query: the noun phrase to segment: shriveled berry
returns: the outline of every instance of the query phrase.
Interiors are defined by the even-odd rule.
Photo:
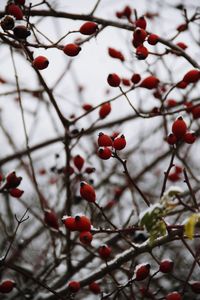
[[[6,15],[1,21],[0,23],[2,28],[5,32],[5,30],[10,30],[14,28],[15,22],[14,18],[11,16]]]
[[[31,33],[27,28],[27,27],[23,25],[20,25],[16,26],[13,30],[14,36],[18,39],[26,39],[27,37],[31,35]]]

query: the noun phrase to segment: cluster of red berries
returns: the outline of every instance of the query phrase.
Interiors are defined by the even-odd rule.
[[[79,237],[80,241],[85,245],[90,245],[92,241],[93,237],[90,231],[91,229],[91,224],[90,219],[83,215],[78,215],[74,217],[70,216],[66,216],[62,218],[62,220],[66,228],[71,231],[78,231],[80,232]]]
[[[114,148],[116,150],[121,150],[125,148],[126,144],[126,140],[124,135],[118,136],[114,138],[112,136],[112,138],[108,135],[101,132],[99,133],[98,142],[97,140],[99,148],[100,147],[98,150],[98,155],[101,159],[105,160],[109,159],[112,155],[112,148]]]
[[[81,286],[79,282],[77,281],[70,281],[68,284],[69,291],[72,293],[76,293],[80,290]],[[100,285],[96,282],[92,282],[89,286],[89,290],[93,293],[97,295],[100,294],[101,290]]]
[[[134,30],[132,43],[133,45],[136,49],[136,56],[139,60],[143,60],[147,58],[149,54],[149,53],[148,49],[144,46],[144,42],[146,41],[151,45],[156,45],[159,40],[159,36],[155,34],[149,34],[146,32],[146,28],[147,24],[145,19],[144,16],[143,16],[138,19],[137,19],[135,23],[136,29]]]
[[[172,125],[172,133],[169,134],[167,138],[167,142],[171,145],[175,145],[176,144],[180,141],[184,141],[185,143],[192,144],[195,142],[196,138],[196,137],[195,133],[191,132],[187,132],[187,126],[185,122],[181,116],[177,118]]]
[[[19,184],[20,185],[22,178],[23,177],[18,176],[17,177],[15,172],[11,172],[6,176],[5,181],[2,175],[0,175],[0,184],[1,184],[0,188],[0,192],[2,193],[6,193],[8,192],[11,196],[16,198],[20,198],[24,192],[24,191],[18,188]]]

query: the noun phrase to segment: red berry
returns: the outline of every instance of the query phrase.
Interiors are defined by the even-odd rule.
[[[79,236],[80,241],[85,245],[90,245],[93,238],[92,234],[90,233],[92,232],[86,231],[82,231]]]
[[[94,172],[95,172],[95,168],[91,167],[87,167],[84,172],[88,174],[90,174]]]
[[[182,296],[177,292],[176,291],[171,293],[166,296],[166,300],[182,300]]]
[[[80,283],[77,281],[71,281],[68,283],[68,287],[70,291],[70,292],[75,293],[79,291],[80,289]]]
[[[110,148],[106,147],[103,147],[99,148],[98,152],[98,156],[102,159],[104,160],[108,160],[112,155],[112,150],[111,152]]]
[[[116,17],[120,19],[123,17],[123,12],[116,12]]]
[[[10,293],[12,291],[16,284],[14,281],[10,280],[5,280],[1,282],[0,285],[0,293]]]
[[[77,215],[76,217],[75,215],[75,222],[77,230],[82,232],[83,231],[90,231],[91,229],[91,224],[90,219],[85,216],[81,215]]]
[[[40,56],[36,57],[33,61],[33,63],[32,63],[35,68],[39,70],[42,70],[48,67],[49,63],[48,59],[46,57],[42,56]]]
[[[175,166],[175,172],[179,174],[182,173],[183,170],[182,167],[178,166]]]
[[[172,133],[170,133],[167,138],[167,140],[168,144],[173,145],[177,143],[177,139],[175,135]]]
[[[99,115],[100,119],[104,119],[111,111],[111,105],[108,101],[107,103],[102,104],[99,111]]]
[[[118,87],[120,84],[121,80],[119,76],[117,74],[113,73],[111,74],[109,74],[107,78],[107,81],[110,86],[114,87]]]
[[[68,217],[63,217],[62,220],[63,224],[64,222],[65,227],[71,231],[75,231],[77,230],[77,226],[75,220],[75,218],[70,216],[66,216]]]
[[[156,45],[159,39],[158,35],[155,34],[151,34],[149,35],[147,40],[150,45]]]
[[[98,252],[101,258],[106,260],[107,259],[110,257],[112,251],[110,247],[106,245],[103,245],[99,247]]]
[[[18,5],[13,4],[9,4],[6,9],[8,13],[9,14],[15,17],[17,21],[18,20],[22,20],[23,18],[23,13],[21,9]]]
[[[87,183],[83,181],[80,184],[80,194],[82,198],[83,198],[89,202],[95,202],[96,198],[96,194],[94,188],[90,185]]]
[[[178,42],[176,45],[179,47],[184,50],[188,48],[188,47],[185,43],[181,42]]]
[[[182,80],[183,81],[180,81],[177,85],[176,84],[177,88],[184,89],[187,87],[188,83]]]
[[[181,24],[177,27],[177,31],[182,32],[186,30],[187,30],[188,26],[188,25],[184,23],[185,24]]]
[[[90,291],[94,293],[95,294],[99,294],[101,291],[100,285],[97,283],[96,282],[92,282],[89,286]]]
[[[172,131],[178,140],[183,138],[186,133],[187,129],[187,126],[185,122],[182,117],[178,117],[180,118],[177,118],[174,122],[172,126]]]
[[[137,19],[135,23],[136,27],[139,27],[145,30],[146,28],[146,24],[147,26],[145,18],[143,16],[141,17],[138,19]]]
[[[136,84],[140,82],[141,78],[140,74],[135,73],[135,74],[132,75],[131,80],[134,84]]]
[[[64,46],[63,50],[65,54],[72,57],[78,55],[81,50],[81,47],[79,45],[71,43],[72,44],[68,44]]]
[[[173,107],[177,106],[177,101],[173,99],[169,99],[166,101],[166,105],[169,107]]]
[[[85,111],[89,111],[94,107],[90,104],[86,103],[82,105],[82,107]]]
[[[132,8],[131,10],[130,6],[125,6],[124,10],[123,11],[123,15],[127,17],[129,19],[130,18],[132,13]]]
[[[197,82],[200,78],[200,71],[195,69],[189,71],[184,75],[183,80],[184,82],[189,83],[193,83]]]
[[[80,155],[76,155],[73,159],[74,164],[76,168],[77,168],[80,172],[83,166],[85,161]]]
[[[9,174],[6,177],[6,183],[4,187],[7,189],[14,188],[18,187],[20,185],[22,178],[23,177],[17,177],[15,172],[13,172]]]
[[[98,25],[96,23],[89,21],[87,22],[86,22],[81,26],[79,30],[81,34],[87,35],[91,35],[95,33],[97,31],[98,27]]]
[[[153,294],[149,289],[150,288],[142,287],[141,286],[140,291],[142,296],[147,298],[150,299],[154,299],[154,295]]]
[[[191,109],[192,113],[194,119],[196,119],[200,118],[200,105],[198,106],[197,106]]]
[[[126,78],[122,78],[122,84],[126,86],[130,86],[131,85],[130,80]]]
[[[180,175],[175,172],[174,173],[170,173],[168,176],[168,179],[173,182],[176,182],[180,180]]]
[[[185,102],[184,104],[186,107],[186,109],[185,109],[187,113],[191,113],[193,109],[193,105],[192,102]]]
[[[109,46],[108,50],[108,54],[113,58],[121,60],[123,62],[125,59],[123,54],[119,51],[113,48],[110,48]]]
[[[44,212],[44,222],[50,227],[56,230],[60,229],[59,228],[58,219],[56,214],[54,214],[56,213],[48,209],[47,208]]]
[[[185,134],[184,137],[184,142],[188,143],[189,144],[193,144],[195,142],[196,138],[196,137],[195,133],[191,132],[192,133],[189,132]]]
[[[150,264],[142,264],[137,266],[136,265],[135,274],[135,280],[140,281],[141,281],[147,278],[150,272]]]
[[[147,48],[142,45],[141,45],[137,47],[136,50],[136,55],[139,60],[143,60],[146,59],[149,53]]]
[[[149,76],[144,79],[143,80],[140,84],[140,88],[141,87],[149,89],[152,89],[157,88],[157,87],[159,83],[159,79],[157,77],[153,76]]]
[[[14,188],[10,190],[9,193],[12,197],[19,198],[21,197],[24,192],[24,191],[17,188]]]
[[[143,43],[145,40],[147,36],[147,34],[145,30],[141,28],[136,28],[136,30],[134,32],[133,37],[134,43],[135,43],[138,45],[144,44]]]
[[[108,147],[112,146],[113,142],[110,136],[107,135],[101,132],[99,133],[98,142],[98,146],[101,147]]]
[[[172,263],[174,262],[168,259],[164,259],[166,260],[162,260],[160,263],[159,271],[163,273],[168,273],[172,271],[174,263]]]
[[[194,293],[199,294],[200,294],[200,281],[193,281],[195,282],[191,282],[190,285],[191,288]]]
[[[121,150],[125,148],[126,144],[126,140],[124,135],[122,135],[118,138],[116,138],[113,142],[113,146],[115,149],[116,150]]]

